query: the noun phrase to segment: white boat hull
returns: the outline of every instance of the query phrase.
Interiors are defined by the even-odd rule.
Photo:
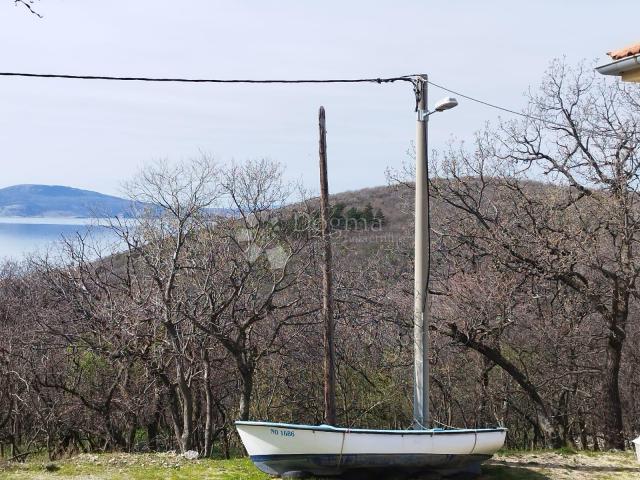
[[[312,426],[259,422],[249,422],[237,421],[236,426],[241,438],[252,460],[260,470],[273,475],[282,475],[295,472],[317,475],[339,475],[353,471],[388,471],[392,473],[435,471],[452,473],[477,469],[480,463],[489,458],[504,445],[506,429],[450,430],[375,430],[336,428],[329,426]]]

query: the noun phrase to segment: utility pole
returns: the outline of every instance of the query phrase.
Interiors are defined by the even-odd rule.
[[[415,78],[415,89],[417,104],[416,151],[415,206],[414,283],[414,313],[413,317],[414,339],[414,429],[427,429],[429,425],[429,396],[428,311],[428,286],[430,253],[429,197],[428,180],[428,140],[427,135],[429,114],[427,110],[427,75],[422,75]]]
[[[332,259],[330,228],[329,193],[328,187],[327,164],[326,135],[325,111],[322,105],[319,110],[319,153],[320,175],[320,199],[321,231],[323,247],[322,281],[323,289],[323,306],[322,311],[324,323],[324,383],[325,423],[329,425],[336,425],[335,376],[335,355],[334,336],[335,326],[333,313],[332,270],[331,265]]]

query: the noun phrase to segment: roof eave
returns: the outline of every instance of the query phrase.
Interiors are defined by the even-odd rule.
[[[613,62],[595,68],[600,74],[607,75],[620,75],[624,72],[640,68],[640,53],[632,56],[617,60]]]

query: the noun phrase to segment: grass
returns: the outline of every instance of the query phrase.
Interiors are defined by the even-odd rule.
[[[171,453],[162,454],[116,454],[82,455],[53,463],[60,468],[53,472],[47,471],[45,467],[48,462],[34,460],[23,464],[15,463],[0,468],[0,477],[4,480],[83,479],[100,480],[177,480],[195,479],[210,480],[263,480],[271,477],[257,470],[248,459],[217,460],[203,459],[190,461]]]
[[[217,460],[205,459],[190,461],[172,453],[144,454],[128,454],[113,453],[97,455],[86,454],[55,462],[57,470],[52,472],[46,470],[47,460],[35,459],[25,463],[0,464],[0,479],[5,480],[178,480],[186,479],[219,480],[265,480],[271,477],[257,470],[248,459]],[[502,452],[484,466],[479,480],[624,480],[640,479],[640,466],[631,452],[607,452],[603,453],[563,451],[542,451],[538,452]]]

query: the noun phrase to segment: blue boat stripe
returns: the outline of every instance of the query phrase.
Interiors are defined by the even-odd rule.
[[[280,428],[295,430],[308,430],[328,432],[364,434],[374,434],[417,435],[440,435],[463,434],[493,432],[504,432],[508,430],[502,427],[496,428],[472,429],[453,429],[449,430],[441,429],[417,430],[389,430],[367,429],[355,429],[336,427],[325,425],[316,426],[269,422],[247,421],[235,421],[236,425],[256,426]]]

